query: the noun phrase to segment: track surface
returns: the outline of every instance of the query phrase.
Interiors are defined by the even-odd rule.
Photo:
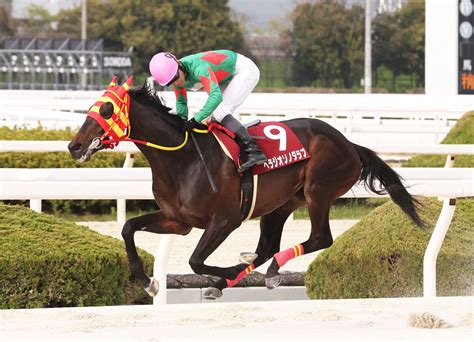
[[[258,220],[252,220],[245,223],[231,234],[207,260],[205,264],[223,267],[238,264],[240,252],[254,252],[258,242],[260,230]],[[187,274],[194,273],[190,267],[188,261],[204,230],[194,229],[186,236],[176,236],[168,264],[168,274]],[[281,241],[281,250],[285,249],[306,241],[309,236],[311,227],[309,220],[295,220],[286,222]],[[122,240],[121,233],[122,227],[115,222],[83,222],[78,224],[87,226],[102,234],[112,236]],[[136,245],[155,255],[159,245],[160,235],[138,231],[135,235]],[[293,259],[282,268],[283,271],[305,271],[318,253],[313,253]],[[332,234],[334,239],[355,224],[358,220],[330,220]],[[256,269],[261,273],[265,273],[270,264],[271,260]]]
[[[472,297],[445,297],[432,300],[420,298],[352,300],[335,300],[194,304],[179,304],[163,306],[130,306],[13,310],[0,310],[2,324],[0,341],[23,339],[39,340],[100,339],[154,341],[180,340],[191,341],[260,341],[268,339],[272,341],[311,341],[342,340],[347,341],[372,339],[379,341],[392,340],[415,341],[425,340],[436,341],[472,341]],[[411,314],[418,314],[428,312],[441,318],[454,327],[446,329],[425,329],[410,327],[409,318]]]

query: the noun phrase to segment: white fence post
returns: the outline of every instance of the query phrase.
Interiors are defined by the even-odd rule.
[[[455,197],[449,199],[445,199],[443,205],[441,212],[429,242],[424,256],[423,265],[423,296],[429,298],[436,297],[436,262],[440,249],[453,217],[455,209],[456,201]]]
[[[40,199],[30,199],[30,209],[36,212],[42,212],[42,200]]]
[[[161,236],[157,252],[155,254],[154,269],[154,273],[153,277],[158,280],[159,284],[159,291],[157,296],[153,300],[154,305],[166,305],[167,301],[167,265],[169,257],[171,253],[171,249],[176,235],[169,234],[167,235],[161,235]]]
[[[126,218],[126,199],[117,199],[117,222],[121,225],[125,224]],[[134,161],[134,155],[131,153],[127,152],[126,154],[126,158],[123,165],[123,168],[128,168],[133,167]]]
[[[454,155],[447,155],[446,161],[444,166],[445,168],[449,168],[453,167],[454,163],[455,157]]]

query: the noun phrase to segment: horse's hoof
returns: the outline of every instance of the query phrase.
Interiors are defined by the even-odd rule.
[[[159,290],[159,283],[155,278],[151,277],[150,280],[150,284],[145,288],[144,289],[151,297],[155,297],[158,294]]]
[[[205,299],[214,300],[221,297],[222,295],[222,291],[214,287],[209,287],[204,293],[203,295]]]
[[[265,283],[267,288],[270,289],[274,289],[278,287],[281,284],[282,280],[281,276],[282,275],[278,274],[276,276],[265,278]]]
[[[241,254],[240,252],[239,262],[242,263],[246,264],[251,265],[258,256],[258,254],[249,252],[242,252]]]

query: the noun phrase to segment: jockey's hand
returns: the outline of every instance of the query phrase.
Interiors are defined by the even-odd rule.
[[[193,128],[199,128],[203,126],[197,122],[194,118],[194,117],[189,120],[185,121],[183,125],[183,130],[184,132],[188,131],[187,132],[191,133]]]

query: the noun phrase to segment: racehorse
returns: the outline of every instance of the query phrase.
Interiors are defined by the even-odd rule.
[[[248,273],[268,260],[274,258],[266,273],[266,286],[271,289],[277,287],[281,280],[278,271],[287,261],[295,257],[329,247],[333,242],[329,222],[329,210],[334,201],[349,190],[358,181],[363,182],[368,189],[379,194],[388,192],[393,201],[420,227],[424,224],[417,212],[417,201],[407,191],[397,173],[393,170],[370,149],[351,143],[337,130],[321,120],[302,118],[282,121],[294,132],[310,155],[310,158],[260,175],[257,188],[257,200],[251,218],[260,217],[260,235],[253,262],[243,263],[228,267],[218,267],[205,264],[206,260],[232,232],[241,225],[241,178],[233,162],[226,155],[212,134],[194,134],[195,138],[208,169],[218,188],[217,192],[210,191],[205,167],[194,144],[188,138],[189,132],[183,132],[183,120],[169,111],[155,92],[147,86],[132,88],[132,77],[119,87],[114,78],[101,97],[89,110],[88,116],[68,147],[73,158],[82,162],[88,161],[95,152],[125,140],[134,141],[149,163],[152,173],[152,189],[155,200],[159,207],[158,211],[130,219],[123,226],[122,235],[125,242],[131,273],[151,296],[158,293],[158,282],[146,275],[136,250],[133,234],[137,231],[145,231],[153,233],[187,235],[193,227],[205,230],[189,260],[189,264],[196,274],[214,275],[221,278],[204,293],[207,298],[220,298],[223,289],[233,285]],[[307,207],[311,224],[311,231],[307,240],[284,251],[280,251],[280,242],[285,221],[294,210],[303,206]]]

